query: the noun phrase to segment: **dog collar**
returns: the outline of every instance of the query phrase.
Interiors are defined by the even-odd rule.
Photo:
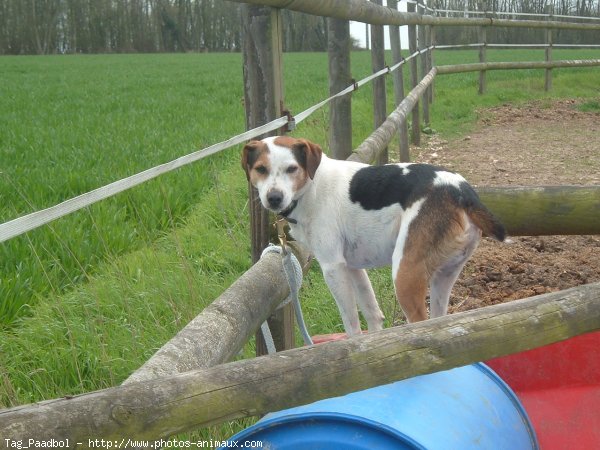
[[[286,219],[288,222],[293,224],[297,224],[297,220],[288,217],[296,207],[298,203],[298,201],[297,200],[293,200],[289,206],[284,210],[280,212],[279,213],[278,215]]]

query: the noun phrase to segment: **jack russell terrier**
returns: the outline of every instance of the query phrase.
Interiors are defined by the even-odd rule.
[[[319,262],[329,288],[339,308],[346,333],[352,336],[361,332],[357,304],[367,322],[369,331],[382,330],[384,319],[365,269],[391,265],[396,297],[408,321],[413,322],[427,319],[426,295],[429,284],[431,318],[446,314],[451,290],[464,265],[477,246],[482,234],[503,241],[505,237],[505,228],[481,202],[476,193],[462,176],[432,165],[407,163],[372,166],[361,163],[329,159],[318,145],[303,139],[280,136],[249,142],[243,149],[242,164],[248,179],[257,188],[262,206],[288,219],[292,237],[308,247]]]

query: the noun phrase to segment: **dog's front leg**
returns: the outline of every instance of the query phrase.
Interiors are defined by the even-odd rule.
[[[367,323],[369,332],[378,331],[383,329],[384,315],[381,310],[378,303],[366,270],[362,269],[347,269],[350,271],[356,294],[356,301]]]
[[[346,332],[349,336],[357,334],[361,332],[357,306],[357,293],[355,290],[355,284],[350,270],[343,264],[322,265],[322,269],[325,280],[330,290],[333,295],[341,315],[344,327]]]

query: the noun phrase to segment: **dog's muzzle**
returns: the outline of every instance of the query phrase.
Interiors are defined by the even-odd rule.
[[[284,193],[278,190],[272,190],[267,193],[267,196],[268,208],[277,211],[281,208],[284,197]]]

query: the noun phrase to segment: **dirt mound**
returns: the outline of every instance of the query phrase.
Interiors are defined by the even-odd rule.
[[[537,102],[523,106],[506,105],[481,111],[479,124],[469,136],[450,141],[444,141],[433,135],[423,147],[414,149],[418,154],[415,160],[445,166],[462,174],[474,185],[498,186],[509,185],[589,185],[600,184],[600,114],[580,111],[576,100]],[[450,312],[460,311],[564,289],[582,284],[600,281],[600,236],[549,236],[545,237],[513,237],[507,244],[484,239],[461,275],[452,292]]]

